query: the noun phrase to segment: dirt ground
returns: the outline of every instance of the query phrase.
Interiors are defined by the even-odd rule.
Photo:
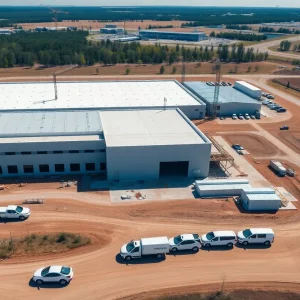
[[[300,89],[300,78],[291,78],[287,77],[285,78],[281,78],[280,81],[282,84],[287,85],[289,81],[290,85],[292,85]]]
[[[274,82],[271,80],[268,81],[268,85],[269,85],[279,90],[291,95],[295,97],[300,97],[300,92],[297,91],[290,88],[287,88],[279,84]]]
[[[182,70],[182,63],[176,63],[171,65],[163,64],[161,65],[143,64],[140,65],[136,64],[120,64],[108,66],[108,65],[97,64],[93,66],[86,66],[73,69],[62,74],[67,76],[80,75],[125,75],[128,67],[130,70],[130,75],[155,75],[160,74],[160,69],[162,65],[164,65],[165,69],[165,74],[181,74]],[[276,63],[262,62],[255,62],[253,63],[246,63],[236,64],[230,63],[222,65],[222,73],[227,74],[235,70],[237,66],[237,74],[271,74],[277,70],[278,66]],[[45,68],[42,66],[37,64],[33,68],[25,67],[5,68],[0,68],[0,77],[25,76],[49,76],[58,71],[68,68],[70,66],[62,66]],[[186,74],[213,74],[213,64],[208,62],[203,62],[199,64],[197,63],[186,63]],[[257,72],[254,70],[257,65],[259,68]],[[248,73],[248,67],[251,67],[251,71]],[[175,66],[176,72],[172,73]]]
[[[272,144],[271,144],[263,137],[259,135],[251,134],[246,134],[242,135],[237,133],[237,134],[223,136],[229,143],[230,144],[239,144],[243,146],[246,150],[248,152],[255,157],[268,157],[278,155],[282,155],[282,152],[278,149]]]
[[[118,27],[124,28],[124,22],[103,22],[84,20],[80,20],[76,22],[64,20],[66,21],[58,22],[58,27],[70,27],[74,26],[80,29],[83,27],[83,29],[89,29],[91,25],[92,30],[97,30],[101,28],[105,27],[106,24],[114,24]],[[138,21],[130,22],[125,22],[125,28],[128,30],[138,30],[138,28],[145,29],[150,25],[155,26],[165,26],[172,25],[179,28],[184,21],[159,21],[145,20],[142,22]],[[22,27],[27,30],[30,29],[34,29],[37,27],[55,27],[55,22],[46,22],[42,23],[21,23],[17,25]]]
[[[269,300],[299,300],[300,296],[299,285],[293,285],[286,283],[278,283],[276,288],[272,287],[268,289],[259,282],[243,283],[234,284],[225,282],[224,287],[223,295],[231,297],[230,300],[262,300],[260,299]],[[173,300],[190,299],[197,299],[189,297],[189,295],[193,295],[200,294],[209,298],[207,299],[218,299],[217,294],[222,288],[221,284],[216,285],[210,284],[212,285],[201,285],[168,289],[129,296],[129,297],[120,298],[119,300],[168,300],[175,299]]]
[[[21,292],[23,299],[84,299],[89,300],[114,299],[140,293],[181,286],[181,291],[186,291],[184,287],[199,284],[207,285],[213,283],[217,288],[226,274],[226,291],[229,291],[229,283],[237,284],[243,282],[260,281],[261,288],[278,288],[277,282],[284,282],[289,285],[299,284],[300,266],[300,259],[298,254],[299,244],[300,213],[296,211],[280,211],[275,214],[249,214],[238,208],[232,201],[191,199],[172,201],[165,201],[126,203],[117,204],[103,201],[96,193],[77,193],[75,188],[58,190],[54,183],[42,185],[45,189],[35,190],[36,184],[27,184],[23,189],[13,185],[9,192],[0,193],[1,206],[10,203],[21,203],[23,199],[44,194],[44,205],[30,205],[33,214],[24,222],[0,223],[0,238],[7,238],[11,232],[13,236],[25,232],[42,234],[62,231],[80,233],[84,235],[93,234],[110,241],[98,247],[84,247],[85,251],[79,249],[53,256],[35,257],[29,260],[25,260],[14,258],[1,261],[0,288],[9,300],[16,299]],[[215,249],[210,251],[200,250],[197,254],[186,253],[175,255],[169,255],[162,261],[147,259],[133,261],[126,265],[118,255],[121,245],[135,238],[166,235],[170,237],[186,232],[204,233],[215,229],[231,229],[236,231],[253,226],[272,227],[276,234],[275,241],[270,248],[246,248],[235,247],[231,250]],[[64,288],[43,285],[38,290],[30,279],[35,269],[52,264],[70,265],[74,270],[74,278],[70,285]],[[52,198],[54,194],[61,198]],[[14,288],[17,281],[18,289]]]

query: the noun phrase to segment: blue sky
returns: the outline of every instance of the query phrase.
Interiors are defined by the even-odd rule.
[[[40,4],[53,6],[58,5],[67,5],[88,6],[86,5],[95,6],[115,6],[113,5],[125,6],[136,5],[134,6],[149,5],[164,5],[181,6],[185,5],[194,6],[242,6],[252,6],[259,7],[257,6],[268,7],[274,7],[278,5],[282,7],[296,7],[300,8],[300,0],[254,0],[249,1],[233,0],[216,0],[212,1],[194,0],[185,1],[181,0],[83,0],[27,0],[0,0],[0,5],[40,5]]]

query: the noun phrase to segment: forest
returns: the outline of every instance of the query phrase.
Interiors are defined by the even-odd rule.
[[[271,27],[265,26],[267,27],[259,27],[259,32],[273,33],[277,33],[294,34],[300,34],[300,30],[296,30],[294,29],[290,30],[286,28],[280,28],[276,30],[272,27]]]
[[[85,20],[108,21],[121,21],[125,20],[130,21],[155,20],[160,21],[169,21],[174,20],[187,21],[188,26],[217,25],[220,24],[253,24],[271,22],[300,21],[300,8],[286,8],[276,7],[272,8],[240,7],[219,7],[159,6],[121,7],[98,7],[60,6],[58,7],[52,7],[64,12],[58,15],[58,21],[65,20]],[[52,22],[52,15],[48,7],[42,6],[4,6],[0,7],[1,17],[0,27],[6,24]]]
[[[0,36],[0,67],[4,68],[16,66],[33,66],[36,62],[46,66],[66,65],[70,64],[87,65],[93,65],[96,63],[101,63],[108,65],[122,63],[147,64],[155,64],[166,63],[171,64],[175,62],[182,61],[190,62],[197,61],[201,62],[208,61],[219,58],[223,61],[227,62],[232,61],[238,62],[251,61],[259,61],[267,59],[267,55],[262,53],[255,53],[249,49],[246,51],[242,43],[235,47],[233,53],[229,54],[228,48],[220,46],[216,49],[213,47],[204,47],[186,48],[182,46],[170,47],[158,44],[152,45],[142,45],[138,42],[123,43],[107,40],[96,42],[86,41],[87,32],[78,31],[72,32],[46,32],[40,33],[36,32],[11,35]]]
[[[210,37],[214,37],[228,39],[232,40],[251,41],[261,41],[267,39],[267,37],[266,35],[258,34],[247,33],[239,32],[224,32],[216,33],[213,31],[212,33],[211,31]]]

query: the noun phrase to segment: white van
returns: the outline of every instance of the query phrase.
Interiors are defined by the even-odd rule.
[[[269,245],[274,242],[274,232],[272,229],[268,228],[253,228],[249,229],[246,229],[242,231],[238,232],[238,243],[243,244],[245,247],[249,244],[263,244],[267,246],[271,246]]]
[[[212,246],[226,246],[230,248],[237,242],[237,237],[234,231],[215,231],[202,235],[201,239],[201,243],[204,247],[208,248]]]

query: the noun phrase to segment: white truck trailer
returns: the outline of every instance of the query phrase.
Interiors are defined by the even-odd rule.
[[[279,161],[271,160],[270,161],[270,167],[280,176],[285,176],[287,171],[284,167]]]
[[[133,240],[130,242],[126,244],[121,247],[120,254],[122,258],[128,261],[134,258],[140,258],[144,256],[150,255],[154,255],[158,258],[162,258],[166,253],[169,253],[170,247],[169,239],[166,237],[155,237],[151,238],[142,238],[139,240]]]
[[[251,97],[256,99],[260,99],[262,94],[262,93],[261,89],[250,84],[244,81],[236,81],[234,85],[234,88]]]
[[[31,212],[29,208],[19,206],[15,205],[10,205],[6,207],[0,207],[0,219],[17,219],[21,220],[21,221],[26,219],[30,216]]]

